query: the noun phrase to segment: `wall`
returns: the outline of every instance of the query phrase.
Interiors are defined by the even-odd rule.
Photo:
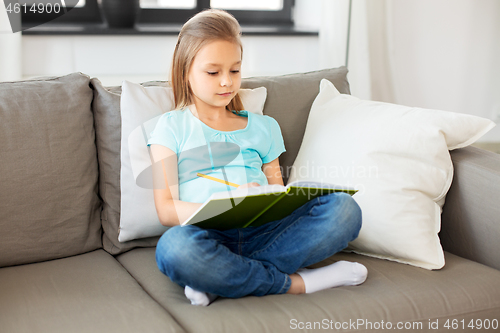
[[[391,102],[407,105],[472,114],[492,119],[500,124],[500,61],[500,0],[385,0],[390,10],[384,14],[387,25],[388,54],[392,70],[391,85],[393,90]],[[99,78],[107,85],[118,84],[125,79],[138,82],[154,79],[164,80],[167,76],[169,64],[175,41],[175,36],[114,37],[110,36],[39,37],[23,35],[23,73],[25,77],[44,75],[64,74],[75,71],[80,71]],[[305,37],[249,36],[242,39],[245,46],[243,76],[273,75],[321,69],[320,59],[321,47],[320,38],[315,36]],[[297,0],[295,18],[298,25],[317,28],[321,26],[322,0]],[[355,87],[366,87],[366,82],[356,82],[356,71],[368,71],[367,65],[361,68],[351,68],[352,93],[365,97],[364,90]],[[369,57],[368,48],[359,46],[355,41],[351,41],[351,56],[355,53],[363,59]],[[500,125],[479,140],[500,142]],[[353,32],[362,39],[366,25],[353,27]],[[378,14],[374,11],[367,11],[364,15],[371,19]],[[353,11],[361,2],[374,0],[354,0]],[[379,79],[371,77],[372,86]],[[366,37],[360,43],[366,43]]]
[[[106,85],[118,85],[124,80],[139,82],[150,80],[165,80],[168,76],[171,59],[176,41],[176,36],[28,36],[24,35],[23,40],[23,74],[24,78],[45,75],[56,75],[79,71],[98,78]],[[246,36],[242,39],[244,46],[244,60],[242,70],[243,76],[275,75],[318,70],[319,40],[317,36]],[[319,30],[319,18],[321,10],[321,0],[297,0],[294,17],[298,26]]]
[[[392,0],[392,46],[391,54],[393,61],[395,102],[406,105],[446,110],[480,116],[494,120],[500,124],[500,0]],[[483,136],[480,141],[493,141],[500,142],[500,125]]]
[[[20,60],[22,54],[21,50],[22,38],[20,31],[14,34],[12,31],[8,15],[3,4],[0,4],[0,81],[18,80],[22,75],[22,64]],[[11,15],[11,17],[20,23],[20,15]]]
[[[93,77],[97,77],[106,85],[120,84],[124,80],[139,82],[150,80],[165,80],[168,76],[171,59],[176,41],[176,36],[43,36],[23,36],[23,72],[25,77],[66,74],[71,72],[80,71]],[[275,75],[316,70],[319,46],[317,36],[280,37],[272,36],[265,37],[257,36],[247,36],[242,39],[244,46],[244,60],[242,70],[243,76]]]

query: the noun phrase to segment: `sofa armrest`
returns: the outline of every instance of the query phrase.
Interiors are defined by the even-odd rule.
[[[468,147],[452,151],[451,155],[454,166],[454,173],[453,182],[446,199],[442,214],[442,222],[440,236],[442,245],[444,250],[465,258],[481,263],[500,270],[500,155],[473,147]]]

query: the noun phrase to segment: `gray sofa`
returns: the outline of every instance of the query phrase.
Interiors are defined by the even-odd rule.
[[[360,286],[335,288],[312,294],[219,299],[208,307],[191,306],[181,288],[158,271],[154,256],[157,237],[118,243],[120,204],[120,87],[103,87],[99,81],[80,73],[65,76],[0,84],[0,332],[276,332],[322,330],[364,332],[413,328],[420,331],[464,331],[493,330],[500,316],[500,155],[471,147],[451,151],[455,169],[454,179],[442,213],[441,241],[445,251],[446,265],[442,270],[431,271],[394,262],[348,253],[340,253],[314,266],[321,266],[341,259],[362,262],[369,270],[368,280]],[[281,126],[288,150],[279,160],[284,167],[292,165],[301,143],[310,106],[319,90],[320,78],[328,78],[342,93],[349,93],[346,68],[338,68],[308,73],[245,79],[243,85],[248,88],[267,86],[268,92],[264,113],[273,116]],[[160,85],[165,83],[151,82],[145,85]]]

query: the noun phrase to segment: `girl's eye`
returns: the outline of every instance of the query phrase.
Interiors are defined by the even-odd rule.
[[[232,70],[234,71],[230,71],[233,73],[239,73],[239,70]]]
[[[218,74],[218,72],[206,72],[210,75],[214,75]]]

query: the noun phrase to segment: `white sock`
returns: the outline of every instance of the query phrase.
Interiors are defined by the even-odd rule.
[[[211,303],[218,297],[217,295],[208,293],[202,292],[195,290],[188,286],[185,286],[185,293],[186,297],[190,300],[192,305],[207,306]]]
[[[364,265],[355,262],[339,261],[327,266],[315,269],[301,269],[297,272],[303,279],[305,286],[306,293],[313,293],[317,291],[340,286],[358,285],[362,283],[366,280],[368,271]]]

